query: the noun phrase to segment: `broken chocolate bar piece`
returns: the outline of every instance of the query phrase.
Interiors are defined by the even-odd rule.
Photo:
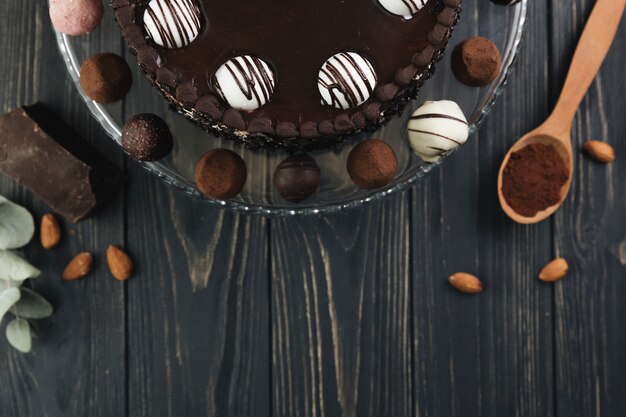
[[[80,221],[118,190],[123,181],[123,176],[117,168],[102,157],[57,116],[41,104],[37,104],[30,106],[24,106],[0,117],[0,173],[6,175],[38,196],[56,212],[72,222]]]

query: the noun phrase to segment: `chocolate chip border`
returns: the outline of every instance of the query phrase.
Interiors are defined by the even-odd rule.
[[[435,66],[442,57],[453,30],[460,16],[462,0],[437,0],[431,11],[437,14],[437,23],[428,36],[429,45],[415,54],[410,65],[397,70],[394,82],[377,87],[372,98],[351,115],[347,113],[340,114],[334,119],[325,120],[319,123],[305,121],[299,128],[291,122],[280,122],[275,127],[270,119],[259,117],[251,120],[246,124],[240,111],[230,108],[225,110],[217,97],[210,95],[198,97],[195,87],[185,80],[177,83],[175,74],[161,63],[157,50],[147,43],[142,27],[135,22],[135,6],[128,0],[111,0],[115,16],[130,50],[136,57],[142,72],[170,103],[172,109],[184,115],[204,129],[243,144],[250,149],[280,149],[292,152],[337,147],[348,137],[358,133],[376,130],[402,111],[408,102],[416,97],[424,82],[434,74]]]

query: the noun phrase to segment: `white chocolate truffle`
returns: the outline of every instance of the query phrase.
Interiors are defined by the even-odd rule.
[[[428,0],[378,0],[381,6],[390,13],[395,15],[400,16],[407,20],[411,19],[415,14],[425,6]]]
[[[461,109],[455,102],[445,100],[441,101],[427,101],[415,111],[409,120],[407,128],[410,145],[414,152],[426,162],[435,162],[443,156],[462,145],[467,141],[469,134],[468,123]]]
[[[220,67],[212,78],[211,85],[213,89],[227,105],[237,110],[250,111],[256,110],[270,101],[274,92],[275,86],[275,78],[273,72],[265,61],[257,57],[248,55],[242,55],[229,60]]]
[[[193,42],[197,37],[201,28],[201,12],[194,0],[151,0],[143,14],[143,21],[146,32],[157,45],[170,49],[182,48]]]
[[[333,56],[324,63],[319,72],[318,79],[318,87],[322,100],[323,104],[346,110],[356,107],[368,100],[372,93],[377,83],[377,76],[371,63],[359,54],[354,52],[342,52]]]

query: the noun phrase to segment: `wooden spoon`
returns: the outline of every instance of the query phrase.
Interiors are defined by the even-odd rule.
[[[519,139],[511,148],[503,160],[498,177],[498,194],[501,206],[506,214],[514,221],[524,224],[533,224],[544,220],[554,213],[561,205],[568,193],[571,185],[574,165],[571,141],[571,127],[578,108],[601,66],[615,37],[626,4],[626,0],[597,0],[577,46],[561,95],[550,117],[540,126]],[[519,214],[510,207],[503,195],[503,173],[512,153],[518,151],[526,146],[535,143],[539,143],[552,146],[561,156],[568,166],[569,178],[561,190],[561,196],[558,203],[538,213],[532,217],[526,217]]]

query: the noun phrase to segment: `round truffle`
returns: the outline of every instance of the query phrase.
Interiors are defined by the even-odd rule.
[[[127,121],[122,130],[122,147],[134,158],[141,161],[155,161],[163,158],[169,154],[173,147],[173,137],[166,123],[159,117],[153,114],[138,114]]]
[[[320,188],[321,175],[320,168],[312,157],[305,155],[295,155],[289,157],[280,163],[274,173],[273,180],[274,185],[279,194],[286,200],[293,203],[301,202],[316,192]]]
[[[227,105],[239,110],[248,111],[253,111],[263,106],[269,102],[274,94],[275,84],[275,79],[274,74],[269,65],[263,60],[255,56],[247,55],[242,55],[230,59],[219,68],[211,79],[211,85],[213,89]]]
[[[202,21],[202,16],[199,7],[195,0],[151,0],[148,4],[144,12],[143,17],[144,26],[148,35],[159,46],[171,49],[176,49],[184,47],[193,42],[197,37],[201,29]]]
[[[102,0],[76,0],[72,1],[62,0],[50,0],[49,12],[51,20],[55,29],[62,33],[73,36],[86,34],[93,31],[101,22],[104,14],[104,10]]]
[[[195,178],[198,189],[205,195],[209,197],[223,200],[232,198],[241,192],[245,184],[247,176],[247,168],[243,159],[235,153],[227,149],[220,148],[211,150],[204,154],[198,162],[195,168]]]
[[[409,143],[413,151],[426,162],[434,162],[466,143],[469,133],[468,123],[461,108],[455,102],[447,100],[440,101],[428,101],[421,105],[412,115],[407,125]]]
[[[318,89],[322,99],[322,103],[326,105],[345,110],[357,107],[369,99],[377,83],[377,75],[372,64],[368,59],[357,53],[353,52],[341,52],[334,55],[325,62],[319,71],[318,78]]]
[[[81,65],[80,74],[80,83],[85,94],[95,101],[101,103],[111,103],[124,98],[131,88],[132,82],[132,74],[130,68],[123,58],[118,55],[111,53],[99,53],[90,57]]]
[[[371,139],[362,142],[353,149],[349,155],[347,165],[348,173],[355,184],[361,188],[366,189],[375,189],[380,188],[390,183],[394,178],[397,172],[398,166],[397,158],[395,153],[389,145],[383,141],[375,139]]]
[[[478,87],[486,86],[495,80],[499,74],[502,62],[500,53],[496,45],[491,41],[483,37],[472,37],[462,42],[455,47],[452,56],[452,70],[456,77],[460,82],[469,86]]]

